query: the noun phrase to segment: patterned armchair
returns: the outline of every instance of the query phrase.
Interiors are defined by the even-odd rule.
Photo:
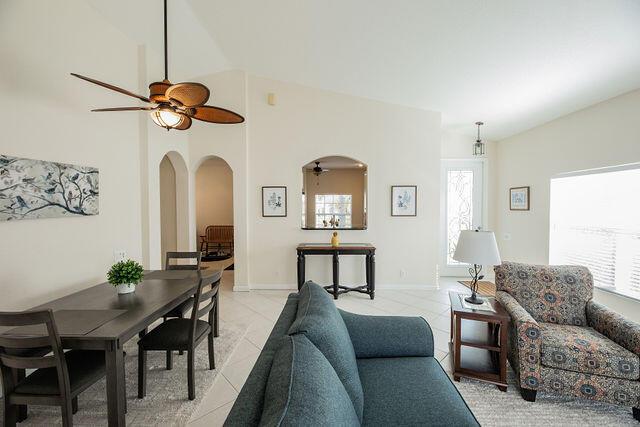
[[[586,267],[574,266],[543,266],[505,262],[495,268],[496,296],[511,315],[511,327],[509,333],[509,361],[516,373],[523,398],[529,401],[535,401],[537,390],[602,401],[632,407],[634,418],[640,419],[640,326],[592,300],[593,288],[592,275]]]

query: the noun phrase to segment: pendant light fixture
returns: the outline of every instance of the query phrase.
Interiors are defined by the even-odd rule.
[[[484,125],[484,123],[480,121],[479,121],[474,124],[476,124],[478,128],[477,133],[477,139],[473,146],[473,155],[476,156],[480,156],[485,154],[485,145],[482,141],[480,137],[480,126]]]

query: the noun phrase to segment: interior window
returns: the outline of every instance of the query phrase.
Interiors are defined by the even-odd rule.
[[[315,197],[315,224],[316,228],[348,228],[352,227],[352,195],[317,194]]]

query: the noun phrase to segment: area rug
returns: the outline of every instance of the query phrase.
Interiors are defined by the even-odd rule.
[[[220,328],[220,336],[214,339],[215,349],[216,370],[208,370],[208,361],[206,339],[196,350],[195,369],[196,399],[190,402],[187,397],[187,356],[174,354],[174,368],[168,372],[165,368],[165,352],[148,352],[147,396],[143,399],[137,399],[137,344],[135,338],[125,345],[126,356],[125,363],[128,411],[126,415],[127,426],[155,426],[160,425],[185,426],[229,357],[247,331],[230,324],[222,324]],[[102,380],[79,395],[79,410],[73,417],[74,426],[107,426],[106,382]],[[28,417],[20,426],[38,426],[61,425],[60,409],[56,407],[29,406]]]
[[[500,392],[496,386],[464,378],[459,382],[453,382],[482,426],[609,426],[638,425],[637,421],[633,418],[631,408],[616,406],[589,400],[577,399],[539,392],[535,402],[528,402],[522,399],[517,386],[514,371],[509,367],[508,378],[508,392]]]
[[[494,283],[487,281],[478,281],[478,293],[483,296],[495,296],[496,290],[496,286]],[[470,288],[472,281],[459,281],[459,283],[469,288]]]

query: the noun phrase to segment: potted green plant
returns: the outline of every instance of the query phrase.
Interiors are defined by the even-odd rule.
[[[134,260],[128,259],[117,263],[112,266],[107,274],[107,276],[109,283],[116,287],[118,294],[127,294],[135,291],[135,286],[143,280],[143,267]]]

